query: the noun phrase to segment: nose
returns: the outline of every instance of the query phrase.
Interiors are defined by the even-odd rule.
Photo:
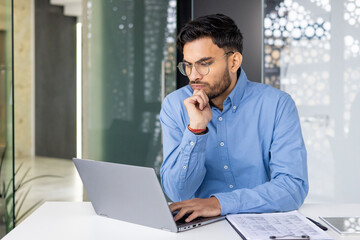
[[[202,78],[203,76],[201,74],[200,75],[193,64],[191,73],[188,77],[190,81],[196,81]]]

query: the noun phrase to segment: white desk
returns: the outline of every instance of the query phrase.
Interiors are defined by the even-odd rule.
[[[88,240],[127,239],[144,239],[169,240],[174,239],[179,240],[183,239],[230,240],[242,239],[232,228],[226,220],[180,233],[173,233],[128,223],[103,217],[97,216],[89,202],[47,202],[2,239],[6,240],[21,239],[51,240],[64,239]],[[360,215],[360,204],[348,205],[342,205],[306,204],[300,208],[300,212],[305,215],[319,221],[318,216],[333,216]],[[330,228],[327,232],[336,239],[347,239],[360,240],[360,236],[342,237]]]

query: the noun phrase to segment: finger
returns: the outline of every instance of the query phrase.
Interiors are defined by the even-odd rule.
[[[208,97],[207,96],[203,90],[199,90],[192,96],[199,96],[202,100],[203,103],[205,103],[200,106],[200,110],[203,110],[206,106],[209,101]]]
[[[193,91],[193,95],[195,95],[201,90],[196,89],[194,90]]]
[[[176,205],[180,205],[185,207],[186,206],[193,206],[195,202],[196,202],[198,198],[193,198],[195,199],[189,199],[178,202],[176,202]]]
[[[175,215],[174,220],[174,221],[178,221],[180,219],[186,214],[191,212],[193,211],[189,208],[183,208],[178,212],[179,213]]]
[[[173,212],[178,210],[182,208],[182,202],[178,202],[174,203],[171,203],[173,204],[169,205],[171,213],[172,212]]]
[[[202,110],[203,110],[203,109],[206,105],[207,104],[203,99],[201,96],[197,95],[193,95],[193,96],[188,98],[188,102],[194,105],[198,104],[199,109]]]
[[[195,219],[201,216],[200,212],[198,211],[193,211],[195,212],[191,212],[193,213],[189,215],[190,216],[185,219],[186,222],[190,222]]]
[[[197,100],[199,104],[199,109],[202,110],[205,108],[207,103],[203,96],[199,95],[195,95],[197,96]]]
[[[174,202],[169,205],[171,212],[177,211],[178,210],[182,208],[182,207],[191,206],[193,205],[194,200],[196,200],[196,198],[194,199],[190,199],[178,202]]]
[[[209,102],[209,99],[207,95],[204,90],[200,89],[202,90],[199,90],[197,94],[201,96],[203,97],[201,98],[203,98],[205,102]]]

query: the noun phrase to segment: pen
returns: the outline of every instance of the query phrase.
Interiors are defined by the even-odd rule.
[[[329,229],[320,223],[308,217],[307,218],[307,219],[314,223],[316,225],[323,230],[326,231]]]
[[[307,235],[296,236],[290,235],[286,235],[284,236],[269,236],[269,239],[276,240],[310,240],[310,237]],[[286,237],[291,237],[289,238]]]

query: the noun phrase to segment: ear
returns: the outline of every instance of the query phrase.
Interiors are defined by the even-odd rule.
[[[232,55],[230,59],[231,62],[229,64],[230,69],[229,69],[231,73],[236,73],[237,71],[240,67],[242,63],[243,57],[241,53],[240,52],[236,52],[233,54]]]

